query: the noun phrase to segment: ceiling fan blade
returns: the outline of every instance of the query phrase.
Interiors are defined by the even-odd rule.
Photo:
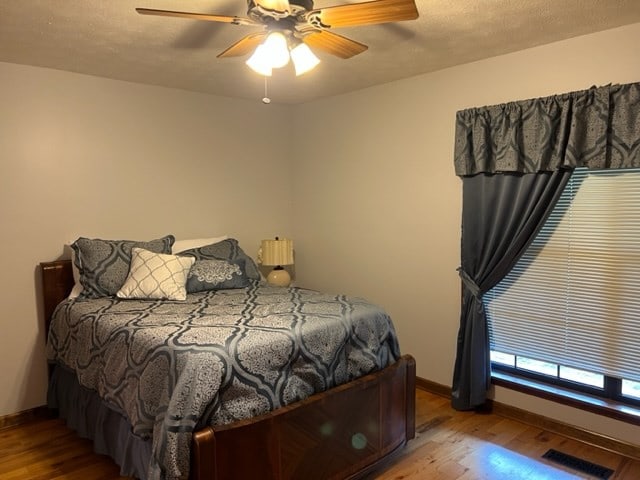
[[[415,4],[415,0],[374,0],[371,1],[353,4],[333,6],[312,11],[308,15],[311,19],[317,11],[318,12],[320,21],[325,28],[344,27],[376,24],[415,19],[419,16],[417,8]]]
[[[303,42],[309,46],[326,52],[344,59],[350,58],[367,50],[369,48],[365,45],[337,34],[324,30],[320,30],[303,37]]]
[[[248,25],[252,26],[261,24],[248,18],[243,17],[196,13],[176,11],[162,10],[142,8],[136,8],[136,10],[139,14],[172,17],[186,18],[198,20],[227,23],[238,25]]]
[[[246,55],[255,49],[264,39],[267,33],[268,32],[260,32],[262,33],[251,34],[247,35],[235,43],[219,54],[218,53],[217,58],[222,58]]]

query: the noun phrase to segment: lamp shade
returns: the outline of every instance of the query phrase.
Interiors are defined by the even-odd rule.
[[[279,30],[275,30],[270,32],[262,44],[257,46],[254,52],[245,63],[255,72],[264,76],[271,76],[273,69],[281,68],[288,64],[290,59],[294,65],[296,75],[301,75],[313,69],[320,61],[306,44],[297,38],[293,38],[291,33],[286,34]]]
[[[289,239],[276,239],[262,240],[261,245],[261,252],[262,264],[266,266],[276,266],[291,265],[294,263],[293,254],[293,242]]]
[[[314,68],[320,61],[306,44],[300,43],[294,48],[290,52],[291,59],[294,64],[295,71],[297,76],[304,74]]]
[[[266,40],[262,43],[264,55],[268,58],[272,68],[280,68],[285,66],[289,61],[289,53],[287,40],[284,34],[278,31],[273,31],[267,36]]]
[[[269,56],[264,52],[264,45],[259,45],[253,54],[246,62],[249,67],[256,72],[264,76],[272,76],[272,68]]]
[[[274,31],[269,34],[264,42],[258,46],[250,58],[245,63],[257,73],[266,76],[272,76],[272,68],[280,68],[288,64],[290,58],[287,40],[284,34],[279,31]]]

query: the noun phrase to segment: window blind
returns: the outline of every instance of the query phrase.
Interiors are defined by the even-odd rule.
[[[491,349],[502,352],[586,370],[618,378],[640,381],[640,169],[590,171],[576,168],[551,216],[509,276],[484,296],[489,325]]]

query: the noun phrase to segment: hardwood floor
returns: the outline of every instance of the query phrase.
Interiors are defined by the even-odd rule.
[[[416,408],[416,438],[409,443],[398,460],[372,478],[378,479],[409,480],[427,479],[450,480],[541,480],[593,479],[597,477],[578,472],[541,458],[543,454],[552,448],[614,470],[609,480],[640,480],[640,461],[635,460],[516,421],[504,418],[497,415],[455,411],[450,406],[450,400],[418,389]]]
[[[512,420],[506,419],[493,414],[481,414],[453,411],[447,398],[417,390],[417,435],[393,462],[369,477],[378,480],[420,480],[425,479],[448,480],[543,480],[590,479],[597,478],[566,468],[541,458],[546,451],[552,448],[587,460],[614,470],[611,480],[640,480],[640,462]],[[0,430],[0,480],[104,480],[127,479],[118,475],[118,468],[109,458],[93,453],[90,442],[80,438],[57,419],[35,420],[28,424]]]

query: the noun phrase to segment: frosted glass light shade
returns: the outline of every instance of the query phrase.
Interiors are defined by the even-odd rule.
[[[280,68],[285,66],[289,61],[289,52],[287,38],[280,32],[276,31],[270,33],[264,42],[258,46],[250,58],[245,63],[256,72],[265,76],[272,76],[272,68]]]
[[[289,61],[289,51],[286,37],[280,32],[274,31],[268,35],[266,40],[262,43],[264,55],[268,56],[270,62],[271,68],[280,68],[285,66]]]
[[[304,74],[314,68],[320,61],[307,45],[296,39],[291,39],[298,44],[289,51],[289,46],[287,36],[279,31],[272,31],[267,37],[263,43],[258,46],[246,63],[255,72],[265,76],[271,76],[273,68],[280,68],[286,66],[290,58],[293,63],[295,70],[297,76]]]
[[[298,76],[303,74],[313,69],[320,61],[307,45],[303,43],[299,43],[296,47],[291,50],[290,55],[294,65],[296,74]]]
[[[266,266],[276,266],[291,265],[294,263],[293,254],[293,242],[289,239],[277,239],[273,240],[262,240],[261,245],[261,252],[262,264]]]
[[[245,63],[253,70],[257,73],[266,76],[272,76],[272,69],[269,57],[264,51],[264,46],[260,44],[252,55]]]

